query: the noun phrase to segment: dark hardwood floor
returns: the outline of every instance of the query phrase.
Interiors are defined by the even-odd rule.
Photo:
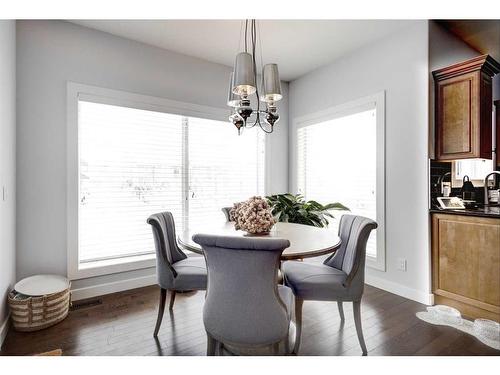
[[[159,291],[158,287],[147,287],[104,296],[102,304],[72,311],[64,321],[53,327],[33,333],[21,333],[10,329],[0,355],[28,355],[61,348],[64,355],[206,355],[206,337],[202,320],[202,308],[205,292],[196,292],[177,295],[173,313],[166,311],[157,341],[152,336],[156,320]],[[414,313],[426,310],[424,305],[367,285],[362,306],[363,328],[369,355],[500,355],[499,351],[490,348],[471,336],[449,327],[431,325],[418,319]],[[305,302],[303,312],[303,334],[300,355],[361,355],[353,320],[351,303],[345,303],[346,323],[341,327],[336,302]]]

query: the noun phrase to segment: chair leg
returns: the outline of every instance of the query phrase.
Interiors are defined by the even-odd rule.
[[[341,322],[343,322],[345,321],[345,317],[343,307],[343,302],[341,301],[337,301],[338,308],[340,317],[341,318]]]
[[[296,332],[296,336],[294,345],[293,354],[298,354],[299,347],[300,345],[302,326],[302,308],[304,300],[297,298],[295,298],[295,316]]]
[[[275,343],[274,345],[273,343],[273,355],[275,356],[279,355],[279,343]]]
[[[157,320],[154,332],[153,337],[157,337],[161,324],[164,312],[165,307],[165,303],[167,291],[166,289],[161,288],[160,291],[160,301]]]
[[[173,290],[171,290],[170,293],[170,297],[169,310],[172,311],[173,309],[174,304],[175,300],[176,292]]]
[[[284,344],[285,355],[289,355],[290,353],[290,338],[288,333],[285,339],[285,346]]]
[[[367,350],[363,335],[362,328],[361,317],[361,313],[360,309],[361,305],[361,301],[354,301],[353,304],[353,308],[355,324],[356,329],[359,342],[362,349],[362,352],[365,357],[367,354]]]
[[[207,331],[207,356],[215,356],[217,347],[217,342]]]

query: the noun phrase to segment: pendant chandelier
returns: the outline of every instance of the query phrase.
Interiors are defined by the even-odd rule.
[[[266,133],[272,133],[274,125],[278,122],[280,117],[277,111],[276,102],[282,99],[281,86],[277,64],[267,64],[262,67],[262,50],[260,50],[262,82],[260,91],[257,85],[257,70],[256,57],[257,35],[258,35],[260,45],[260,33],[258,34],[256,21],[254,20],[246,20],[242,26],[244,29],[244,52],[237,53],[234,69],[230,76],[227,105],[232,107],[232,112],[228,119],[238,128],[238,135],[245,128],[251,128],[257,125]],[[256,108],[252,108],[250,96],[255,94]],[[261,108],[261,101],[263,107],[265,104],[265,109]]]

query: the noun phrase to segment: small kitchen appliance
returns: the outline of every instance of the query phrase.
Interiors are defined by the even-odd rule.
[[[466,207],[473,206],[475,205],[476,201],[476,195],[475,188],[473,184],[470,180],[469,176],[465,175],[463,178],[463,184],[461,190],[462,201]]]

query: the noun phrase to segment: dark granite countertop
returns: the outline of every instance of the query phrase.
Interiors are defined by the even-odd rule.
[[[475,208],[467,209],[449,209],[431,208],[429,212],[432,213],[436,213],[451,214],[467,216],[485,217],[500,218],[500,206],[487,206]]]

